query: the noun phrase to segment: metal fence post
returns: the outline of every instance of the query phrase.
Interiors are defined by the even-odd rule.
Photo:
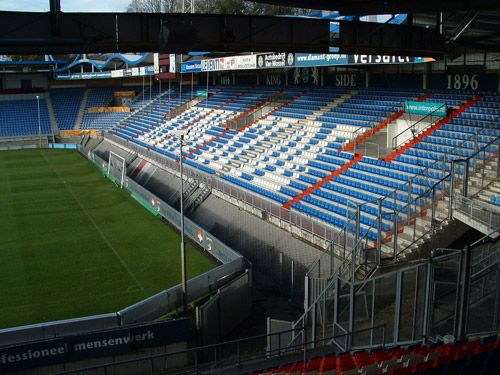
[[[397,258],[397,252],[398,232],[398,214],[395,206],[394,210],[393,223],[393,257],[395,261]]]
[[[500,147],[498,147],[497,150],[497,157],[496,159],[497,163],[496,176],[499,177],[500,177]]]
[[[433,272],[432,273],[433,268],[432,257],[427,264],[427,276],[425,289],[424,300],[423,318],[422,331],[422,336],[424,340],[424,343],[426,343],[430,329],[429,325],[430,321],[430,316],[432,315],[431,308],[431,304],[432,300],[431,291]]]
[[[471,267],[471,250],[466,245],[461,254],[461,271],[459,275],[460,279],[459,285],[460,295],[460,300],[458,306],[456,306],[457,310],[458,319],[457,320],[457,333],[456,337],[459,339],[464,339],[466,336],[466,329],[467,315],[469,295],[470,275]]]
[[[356,207],[356,217],[355,236],[355,240],[352,252],[352,279],[354,282],[355,278],[355,274],[356,258],[358,245],[360,234],[361,209],[359,204]]]
[[[416,237],[416,233],[417,217],[418,217],[417,212],[417,200],[415,200],[414,203],[414,216],[413,233],[413,241],[415,241]]]
[[[454,188],[455,168],[455,161],[451,160],[451,169],[450,178],[451,176],[450,184],[449,201],[448,214],[448,218],[452,220],[453,210]]]
[[[333,274],[334,270],[334,246],[335,246],[333,241],[332,240],[330,247],[330,269],[329,276],[331,276]]]
[[[380,266],[381,256],[382,236],[382,199],[384,198],[379,198],[378,203],[378,218],[377,235],[377,239],[376,260],[376,264]]]
[[[468,193],[468,189],[469,171],[469,159],[467,159],[466,161],[465,159],[464,174],[464,182],[462,188],[462,195],[465,197],[467,197]]]
[[[354,312],[355,306],[354,300],[355,298],[355,286],[353,281],[349,283],[350,285],[350,294],[349,315],[349,334],[347,337],[346,344],[346,350],[350,350],[350,349],[352,345],[353,338],[354,324],[355,310]]]
[[[412,182],[413,181],[409,180],[408,185],[408,198],[407,202],[408,206],[407,219],[407,225],[410,225],[411,221],[411,210],[412,192]]]
[[[432,197],[431,220],[431,228],[434,228],[435,215],[436,197],[436,186],[435,184],[432,188]]]

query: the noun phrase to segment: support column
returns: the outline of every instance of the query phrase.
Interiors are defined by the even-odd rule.
[[[412,192],[412,182],[413,181],[409,180],[408,191],[408,198],[407,203],[408,207],[407,212],[407,225],[410,225],[411,223],[411,210]]]
[[[356,205],[356,217],[355,236],[355,240],[354,245],[352,251],[352,260],[351,258],[352,264],[351,263],[352,268],[352,279],[353,283],[355,280],[356,262],[356,258],[358,249],[358,245],[360,234],[360,205]]]
[[[432,198],[431,221],[431,228],[434,228],[435,216],[436,195],[436,187],[435,184],[432,188]]]
[[[459,339],[466,339],[466,329],[467,315],[469,295],[470,275],[471,261],[471,250],[466,246],[462,252],[460,266],[461,264],[460,283],[460,298],[459,303],[457,307],[458,318],[456,323],[457,327],[456,332],[456,337]]]
[[[451,178],[450,182],[449,201],[449,206],[448,219],[452,219],[453,212],[453,208],[454,188],[455,168],[455,163],[453,160],[451,163],[451,171],[450,178]]]
[[[382,199],[384,198],[379,198],[378,203],[378,216],[377,237],[377,243],[376,264],[380,266],[381,256],[382,236],[382,217],[383,219],[382,212]]]
[[[465,159],[464,172],[464,179],[462,189],[462,195],[467,198],[468,193],[469,175],[469,159],[467,159],[466,161]]]

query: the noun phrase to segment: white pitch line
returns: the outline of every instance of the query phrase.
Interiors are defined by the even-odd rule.
[[[56,170],[52,166],[43,153],[40,153],[46,162],[62,182],[73,197],[76,202],[88,218],[99,233],[108,246],[113,252],[122,265],[125,269],[129,275],[135,282],[142,292],[143,289],[144,291],[144,287],[131,271],[123,259],[116,250],[106,237],[100,228],[95,222],[76,196],[71,189],[68,184],[64,181]]]

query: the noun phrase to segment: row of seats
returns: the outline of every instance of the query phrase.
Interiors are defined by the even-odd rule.
[[[0,137],[12,137],[36,135],[40,134],[45,135],[53,133],[51,125],[47,102],[45,98],[39,99],[40,109],[38,114],[38,105],[37,100],[34,96],[33,99],[13,100],[0,100]],[[38,115],[40,114],[40,124]]]
[[[500,206],[500,196],[499,196],[494,195],[490,197],[490,202],[493,204],[497,206]]]
[[[77,88],[60,88],[51,90],[50,94],[59,129],[66,130],[74,129],[85,91],[85,88],[79,87]]]
[[[494,335],[479,340],[451,343],[439,343],[423,346],[416,345],[407,347],[398,347],[386,349],[376,349],[368,351],[360,351],[352,353],[329,354],[304,361],[258,370],[250,373],[251,375],[292,374],[305,374],[354,375],[363,374],[368,375],[391,374],[397,375],[418,374],[428,375],[455,374],[459,375],[464,374],[479,375],[498,374],[500,367],[500,340]]]
[[[394,210],[402,210],[410,198],[415,198],[435,183],[449,170],[449,166],[437,166],[436,161],[446,158],[469,156],[475,147],[482,147],[497,133],[490,125],[491,121],[486,117],[476,120],[477,146],[473,142],[461,143],[474,134],[468,126],[453,123],[454,119],[390,162],[364,157],[329,183],[316,185],[352,159],[353,155],[339,150],[357,134],[362,127],[344,122],[364,116],[368,119],[365,123],[386,118],[395,109],[402,108],[404,100],[422,97],[422,92],[403,92],[391,90],[360,90],[353,92],[332,89],[286,90],[273,89],[265,92],[247,87],[209,87],[210,97],[174,118],[164,118],[168,104],[163,98],[135,114],[111,131],[119,136],[174,159],[179,159],[178,141],[171,136],[175,130],[181,128],[191,128],[189,144],[183,156],[188,164],[207,173],[219,175],[226,180],[280,204],[293,200],[304,191],[313,188],[313,193],[291,205],[291,209],[340,228],[345,225],[345,216],[354,205],[362,203],[361,216],[361,232],[373,240],[378,240],[377,219],[382,214],[382,230],[387,233],[392,228]],[[224,129],[240,112],[230,103],[239,103],[237,108],[255,103],[259,98],[285,94],[290,99],[288,103],[239,131]],[[462,104],[471,98],[466,95],[443,94],[438,100],[459,100]],[[314,115],[297,118],[297,111],[314,111]],[[392,199],[384,199],[379,213],[378,200],[389,195]],[[398,215],[398,221],[406,221],[405,215]],[[466,131],[457,131],[455,127],[467,127]],[[408,180],[412,180],[412,190],[408,188]],[[415,205],[420,206],[424,202],[419,200]],[[497,103],[489,98],[488,103]],[[413,208],[404,212],[413,213]]]

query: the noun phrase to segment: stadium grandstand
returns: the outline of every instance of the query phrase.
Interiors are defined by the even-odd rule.
[[[439,374],[500,374],[500,5],[496,0],[446,2],[253,0],[248,2],[132,0],[128,6],[89,1],[76,7],[63,0],[46,0],[45,8],[21,9],[0,3],[0,232],[0,373],[25,374]]]

